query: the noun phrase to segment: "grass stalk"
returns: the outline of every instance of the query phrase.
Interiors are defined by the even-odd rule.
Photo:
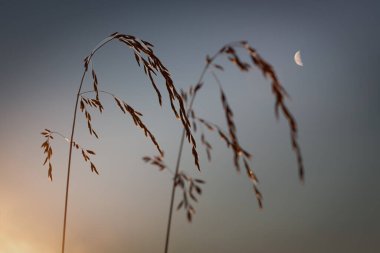
[[[70,180],[71,165],[72,157],[72,153],[74,137],[78,108],[79,100],[84,80],[85,77],[87,72],[87,68],[86,67],[82,75],[76,98],[75,107],[73,115],[73,119],[71,132],[70,139],[69,151],[68,162],[67,174],[66,183],[65,198],[64,215],[63,226],[62,239],[62,243],[61,252],[64,253],[65,251],[66,234],[67,216],[68,200],[69,196]],[[109,38],[99,44],[92,52],[89,57],[90,61],[92,57],[96,52],[98,50],[107,43],[111,41],[114,38]]]
[[[180,164],[181,164],[182,152],[184,144],[185,134],[186,134],[185,129],[184,129],[181,136],[178,155],[177,157],[174,175],[173,180],[171,195],[169,210],[169,214],[168,218],[166,234],[165,247],[165,253],[168,253],[171,229],[172,216],[174,204],[175,194],[176,190],[176,186],[175,182],[178,175]],[[201,83],[210,63],[208,61],[203,69],[197,84]],[[195,93],[194,96],[192,96],[191,100],[187,109],[187,117],[189,113],[189,112],[192,108],[196,95]],[[217,54],[212,58],[214,59],[217,55]]]
[[[176,117],[181,120],[187,138],[192,147],[192,152],[195,163],[199,168],[195,140],[190,130],[190,124],[182,98],[178,92],[170,76],[170,73],[153,51],[153,45],[147,41],[141,40],[131,35],[122,34],[117,32],[112,34],[99,43],[84,60],[84,70],[76,96],[70,139],[57,132],[46,129],[41,133],[45,139],[41,146],[46,154],[45,160],[43,164],[48,164],[48,176],[51,181],[53,178],[52,173],[53,167],[51,161],[53,151],[51,145],[51,140],[54,140],[53,135],[57,134],[65,139],[70,145],[69,150],[67,171],[65,197],[64,213],[62,235],[62,242],[61,253],[65,253],[68,205],[69,199],[70,181],[73,147],[80,151],[83,157],[84,161],[90,164],[92,172],[99,174],[97,169],[89,156],[96,155],[94,151],[84,148],[75,141],[74,138],[78,108],[84,113],[87,123],[89,134],[99,138],[92,126],[91,120],[92,118],[88,109],[92,108],[98,110],[101,114],[104,109],[99,97],[99,93],[105,93],[112,96],[118,108],[125,114],[131,116],[136,126],[142,130],[146,137],[150,139],[162,157],[163,153],[158,142],[152,133],[141,119],[143,115],[128,104],[110,92],[98,89],[98,79],[93,66],[92,59],[95,53],[101,48],[112,40],[116,40],[133,50],[134,57],[138,66],[141,67],[149,78],[158,98],[159,105],[162,106],[162,96],[156,84],[154,76],[160,75],[165,81],[165,85],[169,96],[171,108]],[[81,92],[86,75],[91,69],[93,84],[93,90]],[[84,97],[88,93],[95,93],[95,98]]]
[[[272,92],[275,98],[275,114],[277,118],[280,111],[287,121],[290,129],[291,145],[296,156],[299,170],[299,177],[302,183],[304,179],[304,173],[303,160],[297,138],[297,123],[284,102],[287,95],[285,90],[280,83],[272,66],[265,61],[246,41],[238,41],[227,44],[220,49],[213,57],[206,56],[206,64],[202,71],[198,81],[194,89],[190,89],[191,99],[186,111],[186,117],[190,112],[195,120],[194,112],[192,109],[197,92],[203,85],[203,78],[210,66],[223,72],[223,68],[220,64],[215,64],[214,61],[219,55],[226,55],[229,61],[233,63],[241,72],[249,72],[254,66],[260,70],[264,77],[268,78],[271,82]],[[219,134],[233,152],[234,156],[234,164],[237,171],[241,171],[239,161],[242,158],[248,177],[253,184],[253,189],[260,208],[262,208],[262,196],[257,187],[258,180],[256,176],[249,166],[248,161],[252,157],[251,154],[242,149],[237,139],[236,132],[236,127],[232,118],[232,111],[228,104],[220,82],[214,72],[212,72],[221,92],[221,99],[226,116],[227,124],[229,131],[229,138],[224,134],[218,126],[200,119],[204,124],[208,124],[209,130],[215,128],[218,130]],[[181,163],[182,153],[184,143],[185,131],[183,131],[181,136],[178,155],[177,157],[172,189],[169,210],[169,215],[167,225],[165,245],[165,253],[169,253],[169,246],[173,211],[175,195],[177,183],[177,177],[180,177],[179,168]],[[248,54],[252,62],[250,64],[241,60],[236,51],[237,48],[244,49]],[[191,222],[191,215],[187,217]],[[204,138],[202,143],[205,144]],[[210,161],[209,152],[208,157]]]

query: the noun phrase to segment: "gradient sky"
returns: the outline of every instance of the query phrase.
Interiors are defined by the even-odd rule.
[[[299,125],[299,138],[306,166],[306,181],[303,186],[298,180],[296,160],[290,148],[288,128],[284,119],[276,120],[273,111],[273,99],[269,83],[256,71],[243,75],[230,66],[220,76],[233,111],[241,144],[254,154],[253,165],[260,180],[260,188],[264,196],[264,210],[259,210],[249,182],[244,174],[238,175],[233,167],[231,154],[217,138],[208,137],[214,146],[212,163],[208,164],[203,151],[201,157],[202,173],[197,172],[187,146],[182,167],[188,174],[207,180],[192,224],[188,224],[182,211],[175,212],[170,252],[192,253],[196,252],[333,253],[380,252],[379,236],[380,232],[380,162],[378,158],[380,138],[380,93],[378,73],[380,64],[380,1],[252,1],[0,1],[1,60],[0,67],[0,253],[43,253],[60,252],[68,148],[65,142],[57,138],[53,143],[54,182],[49,182],[40,147],[43,140],[39,133],[46,127],[69,135],[76,93],[83,69],[82,60],[99,41],[115,31],[135,35],[154,44],[156,53],[169,69],[177,88],[185,88],[196,82],[204,65],[206,55],[215,53],[226,42],[247,39],[273,66],[292,99],[288,103]],[[136,252],[163,252],[171,183],[170,174],[158,171],[142,162],[141,156],[156,154],[155,149],[129,119],[122,115],[108,98],[104,97],[106,113],[94,119],[94,125],[101,137],[100,142],[89,137],[84,117],[79,115],[76,139],[84,146],[97,151],[95,161],[100,170],[100,176],[93,174],[77,153],[74,157],[69,205],[67,244],[67,253]],[[101,87],[117,94],[144,113],[144,119],[164,149],[166,163],[173,169],[182,130],[170,111],[167,95],[161,109],[150,83],[135,63],[130,50],[116,43],[110,43],[94,59]],[[216,86],[211,77],[207,74],[205,90],[197,99],[196,110],[203,116],[221,124],[225,122]],[[301,68],[294,63],[293,54],[301,49],[305,66]]]

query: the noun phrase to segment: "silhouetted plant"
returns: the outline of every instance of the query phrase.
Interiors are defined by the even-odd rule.
[[[302,157],[297,138],[297,123],[284,102],[288,94],[278,80],[277,76],[271,65],[266,62],[247,42],[241,41],[227,44],[211,57],[206,56],[206,64],[202,71],[198,81],[195,86],[191,86],[188,91],[178,93],[167,69],[156,56],[153,52],[153,45],[146,41],[140,40],[133,36],[117,33],[113,33],[99,44],[84,60],[84,70],[77,93],[70,139],[60,133],[46,129],[41,133],[45,139],[42,145],[43,150],[46,155],[44,163],[48,165],[48,177],[52,180],[53,167],[51,161],[53,153],[51,142],[55,135],[62,137],[70,144],[68,162],[62,242],[62,253],[65,249],[66,222],[72,151],[73,147],[80,151],[85,162],[89,163],[92,172],[99,173],[99,171],[91,159],[95,152],[84,148],[74,141],[74,136],[78,106],[85,117],[90,135],[99,137],[92,124],[92,118],[89,110],[91,108],[102,113],[104,109],[100,99],[100,93],[112,96],[116,104],[124,114],[130,115],[137,127],[141,128],[157,149],[159,156],[143,156],[144,161],[156,167],[161,171],[168,171],[173,177],[173,181],[166,234],[165,253],[168,253],[172,217],[176,188],[181,187],[183,199],[177,204],[177,210],[184,209],[189,222],[191,222],[195,213],[194,203],[202,193],[201,185],[205,183],[202,179],[189,177],[184,171],[180,170],[184,141],[186,137],[191,146],[195,166],[200,169],[198,154],[196,148],[196,142],[191,130],[191,124],[195,133],[198,129],[197,125],[201,125],[200,132],[200,143],[204,146],[208,161],[211,161],[212,144],[207,140],[203,127],[212,133],[216,133],[232,153],[234,166],[237,171],[241,171],[241,162],[246,170],[248,178],[253,185],[253,190],[260,208],[263,207],[262,195],[258,188],[259,181],[250,164],[252,155],[240,145],[233,113],[219,79],[214,70],[223,71],[225,67],[215,62],[218,57],[223,55],[242,72],[248,72],[255,67],[260,70],[264,77],[269,78],[275,99],[275,114],[278,118],[280,111],[287,121],[290,128],[291,144],[297,158],[300,181],[304,181],[304,170]],[[97,51],[112,40],[118,40],[133,50],[135,59],[138,65],[143,67],[145,73],[148,77],[157,95],[159,104],[162,105],[162,96],[153,77],[159,75],[164,79],[172,110],[176,117],[180,119],[183,127],[177,159],[174,170],[170,169],[164,162],[162,149],[152,133],[141,119],[143,115],[117,96],[105,90],[100,90],[97,76],[92,63],[92,58]],[[221,103],[226,119],[227,131],[211,121],[198,116],[193,107],[196,96],[204,85],[203,81],[205,74],[210,70],[219,88]],[[82,91],[84,79],[90,68],[93,84],[93,89],[88,91]],[[251,64],[242,60],[236,51],[242,49],[250,58]],[[87,97],[90,93],[94,97]],[[174,101],[178,102],[177,108]]]
[[[224,67],[214,61],[220,56],[227,56],[227,59],[231,62],[242,72],[248,72],[256,68],[260,70],[264,77],[269,78],[271,82],[272,91],[275,98],[275,114],[278,119],[280,111],[287,121],[290,129],[290,133],[291,145],[297,158],[299,177],[302,183],[304,179],[304,170],[303,161],[300,148],[297,139],[297,125],[295,120],[285,103],[287,95],[286,91],[280,83],[272,66],[268,63],[258,54],[256,50],[245,41],[240,41],[227,44],[211,57],[206,56],[206,64],[202,71],[198,81],[195,86],[191,86],[187,92],[181,90],[181,94],[187,105],[186,112],[192,122],[193,131],[197,131],[197,124],[201,124],[207,129],[212,132],[216,132],[232,152],[233,156],[233,163],[238,173],[241,169],[241,161],[247,173],[247,176],[253,185],[253,191],[256,197],[259,207],[263,208],[262,195],[258,188],[258,178],[251,168],[250,163],[252,155],[240,146],[238,139],[236,126],[234,122],[232,109],[228,103],[227,98],[220,81],[214,71],[215,70],[224,71]],[[198,117],[194,111],[193,106],[196,96],[204,85],[203,79],[208,70],[210,69],[215,80],[219,87],[221,101],[227,124],[228,134],[222,128],[216,124],[202,118]],[[184,196],[178,205],[178,209],[187,202],[187,196],[192,191],[184,187],[184,182],[189,182],[190,186],[189,189],[195,180],[189,179],[184,172],[180,170],[183,146],[184,146],[185,130],[181,136],[179,149],[174,173],[171,169],[167,171],[174,174],[166,235],[165,248],[165,253],[168,252],[171,228],[172,215],[173,211],[175,194],[177,186],[181,186],[181,188],[184,192]],[[204,145],[208,160],[211,161],[211,154],[212,146],[206,139],[203,130],[200,135],[201,144]],[[162,170],[167,168],[160,157],[159,161],[147,157],[142,158],[147,162],[151,162]],[[238,49],[243,49],[249,56],[251,63],[241,60],[237,52]],[[191,204],[190,208],[186,208],[187,217],[190,222],[195,211]],[[195,188],[197,193],[201,194],[201,188]],[[204,181],[197,179],[199,183]],[[193,200],[197,201],[195,195]]]
[[[96,155],[94,151],[82,147],[74,140],[74,136],[78,107],[79,104],[80,111],[84,113],[90,135],[100,138],[92,126],[92,118],[89,109],[91,108],[102,113],[104,109],[100,98],[100,94],[105,94],[111,96],[115,100],[116,104],[124,114],[129,114],[137,127],[141,128],[145,134],[155,146],[162,157],[163,153],[157,141],[152,133],[141,119],[142,114],[136,110],[127,103],[108,91],[100,90],[97,76],[93,65],[92,58],[98,50],[111,41],[116,40],[126,45],[133,50],[135,59],[138,65],[143,67],[145,73],[149,78],[152,85],[157,95],[159,104],[162,105],[162,97],[153,76],[159,75],[164,79],[172,110],[177,118],[181,119],[185,134],[189,142],[192,146],[192,152],[196,166],[199,168],[198,155],[196,148],[196,143],[190,129],[190,124],[185,110],[184,103],[181,96],[177,91],[171,78],[168,70],[154,53],[152,44],[146,41],[137,38],[133,36],[118,33],[114,33],[99,43],[84,60],[84,70],[76,97],[71,134],[69,139],[59,132],[53,131],[46,129],[41,133],[45,139],[42,146],[45,156],[44,165],[48,163],[48,176],[52,181],[53,177],[53,168],[51,160],[53,153],[50,141],[54,139],[53,135],[57,135],[65,139],[69,144],[68,168],[67,173],[64,216],[62,239],[62,253],[64,253],[65,249],[66,226],[71,164],[73,147],[80,151],[84,160],[90,164],[91,171],[98,174],[99,171],[91,159],[91,155]],[[88,91],[82,91],[84,80],[86,75],[89,71],[91,68],[91,75],[93,83],[93,89]],[[89,93],[95,97],[88,97]],[[177,100],[178,105],[174,104]]]

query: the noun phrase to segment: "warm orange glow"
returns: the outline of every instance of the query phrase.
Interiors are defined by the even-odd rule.
[[[21,233],[20,235],[16,234],[12,234],[11,232],[7,232],[7,230],[3,228],[1,228],[0,233],[0,252],[3,253],[47,253],[51,252],[43,242],[37,242],[33,241],[33,238],[29,238],[25,236],[25,235]]]
[[[0,252],[9,253],[17,253],[28,252],[32,253],[36,252],[37,253],[38,251],[34,249],[26,242],[12,240],[11,238],[7,238],[6,235],[2,234],[0,234]]]
[[[33,226],[30,226],[29,221],[26,222],[16,218],[17,213],[16,209],[9,206],[3,206],[0,210],[0,253],[49,253],[52,249],[47,248],[52,245],[48,242],[44,243],[41,239],[38,238],[33,231]]]

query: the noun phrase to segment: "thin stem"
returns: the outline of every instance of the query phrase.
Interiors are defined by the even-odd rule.
[[[62,245],[62,251],[60,252],[64,253],[65,251],[66,232],[67,216],[68,198],[69,194],[70,176],[71,169],[72,151],[75,128],[76,122],[76,118],[79,101],[79,98],[81,94],[81,91],[86,73],[87,73],[87,69],[85,69],[82,76],[76,98],[75,108],[74,111],[72,127],[70,141],[69,153],[68,164],[67,176],[66,185],[65,199],[64,218],[63,224]],[[88,59],[90,61],[92,57],[96,52],[98,50],[103,46],[109,42],[114,39],[113,35],[112,37],[107,38],[97,45],[93,51],[91,53]]]
[[[174,176],[173,181],[171,196],[169,211],[169,215],[168,219],[166,236],[165,247],[165,253],[168,253],[169,244],[171,228],[171,225],[173,209],[175,196],[175,191],[176,187],[175,182],[176,178],[178,175],[178,173],[181,161],[182,153],[184,142],[185,134],[185,130],[183,130],[180,142],[179,150],[176,163],[175,172]],[[221,52],[219,51],[212,57],[209,60],[206,64],[203,70],[197,83],[197,85],[201,83],[206,72],[210,65],[214,60]],[[192,108],[196,96],[195,92],[191,99],[190,103],[187,110],[187,117]]]
[[[61,137],[66,141],[69,142],[69,139],[65,136],[59,132],[55,131],[51,131],[52,134],[56,134]]]
[[[116,97],[115,95],[107,91],[102,90],[98,90],[99,93],[104,93],[110,95],[114,97]],[[88,93],[93,93],[97,91],[93,90],[88,90],[90,91],[86,91],[82,92],[79,94],[80,96]]]
[[[214,78],[215,79],[217,84],[218,84],[219,89],[222,90],[222,85],[219,79],[216,74],[212,71],[212,74]]]
[[[75,107],[74,112],[72,128],[70,140],[69,155],[68,163],[67,178],[66,184],[65,203],[64,216],[63,227],[62,248],[62,253],[64,253],[65,249],[66,230],[67,218],[68,197],[69,190],[70,176],[71,166],[72,150],[72,146],[74,135],[76,120],[77,111],[80,94],[86,72],[85,70],[82,76],[76,99]]]

